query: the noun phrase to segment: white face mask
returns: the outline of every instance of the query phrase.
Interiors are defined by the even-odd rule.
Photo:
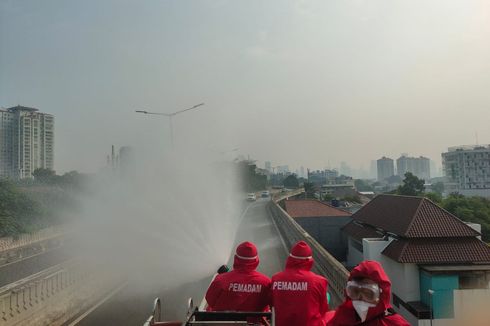
[[[353,306],[357,313],[361,319],[361,320],[363,323],[366,319],[368,311],[368,309],[372,307],[376,307],[376,304],[368,303],[364,301],[360,300],[352,300]]]

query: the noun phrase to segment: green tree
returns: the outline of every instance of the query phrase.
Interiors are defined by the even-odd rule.
[[[374,188],[366,181],[361,179],[357,179],[354,181],[357,191],[374,191]]]
[[[428,192],[430,193],[426,193],[424,196],[434,202],[434,203],[441,204],[443,201],[442,195],[436,192]]]
[[[0,236],[7,236],[16,235],[20,233],[27,232],[32,229],[38,228],[42,223],[43,218],[45,215],[38,203],[33,200],[23,193],[13,184],[4,180],[0,180]]]
[[[445,189],[444,184],[443,182],[438,182],[436,183],[431,185],[431,187],[432,191],[441,195],[443,193]]]
[[[314,184],[310,182],[304,182],[303,185],[305,192],[306,197],[308,198],[312,198],[314,197],[315,189]]]
[[[418,196],[422,194],[423,193],[425,189],[424,185],[425,181],[422,179],[420,179],[408,171],[405,175],[405,179],[403,180],[403,184],[398,187],[396,192],[400,195],[414,196]]]
[[[36,182],[41,183],[49,184],[55,182],[56,174],[54,170],[43,168],[39,168],[34,170],[32,174]]]
[[[479,223],[481,226],[482,239],[487,242],[490,241],[490,200],[482,197],[468,197],[458,194],[450,194],[442,203],[442,207],[452,213],[465,222]]]
[[[283,183],[286,188],[298,188],[299,186],[299,182],[297,178],[293,173],[292,175],[290,175],[284,179]]]

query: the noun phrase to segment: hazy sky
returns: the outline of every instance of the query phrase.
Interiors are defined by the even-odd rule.
[[[201,109],[178,116],[174,119],[176,146],[209,149],[210,154],[239,147],[241,154],[276,165],[283,164],[319,168],[345,161],[356,168],[384,155],[396,158],[403,152],[413,155],[424,155],[440,162],[440,153],[450,146],[475,143],[476,132],[480,143],[490,143],[490,3],[486,0],[445,0],[231,1],[132,1],[0,0],[0,106],[9,107],[18,104],[35,107],[56,116],[56,169],[61,173],[69,170],[94,171],[103,166],[111,144],[168,148],[169,127],[165,118],[139,115],[133,112],[140,107],[152,111],[170,112],[206,102]]]

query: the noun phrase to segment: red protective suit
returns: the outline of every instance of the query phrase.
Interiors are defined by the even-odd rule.
[[[272,278],[272,304],[275,310],[276,326],[314,326],[325,325],[324,318],[328,309],[327,296],[327,279],[310,271],[314,262],[312,257],[311,248],[303,241],[299,241],[293,248],[290,255],[287,259],[285,271],[275,274]]]
[[[205,297],[208,304],[207,311],[263,311],[268,310],[270,294],[270,279],[266,276],[256,271],[259,261],[255,245],[249,242],[244,242],[238,246],[234,259],[233,271],[217,275],[209,287]]]
[[[347,295],[344,302],[336,310],[332,318],[327,322],[327,326],[349,326],[353,325],[374,326],[411,326],[403,317],[396,313],[392,314],[387,310],[392,308],[390,303],[391,291],[391,283],[388,277],[379,263],[375,261],[363,261],[352,270],[349,277],[349,281],[355,278],[368,278],[376,282],[381,290],[380,297],[376,307],[369,308],[365,322],[361,321],[353,306],[351,299]]]

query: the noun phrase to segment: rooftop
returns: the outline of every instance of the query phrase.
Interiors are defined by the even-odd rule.
[[[401,239],[392,241],[384,250],[382,254],[400,263],[435,264],[488,264],[490,261],[490,247],[476,237],[470,238],[440,238],[418,239]]]
[[[476,231],[455,216],[426,198],[409,196],[387,195],[382,194],[377,196],[352,216],[354,220],[397,235],[401,237],[412,238],[417,238],[458,237],[477,236],[481,234]]]
[[[484,144],[480,145],[463,145],[450,147],[448,148],[448,152],[463,151],[483,150],[490,149],[490,144]]]
[[[353,221],[347,223],[341,230],[347,233],[353,238],[360,242],[362,242],[363,237],[364,238],[379,238],[383,236],[382,232],[377,232],[374,228],[370,227],[367,227],[360,225]]]
[[[14,107],[7,108],[8,111],[30,111],[34,112],[39,110],[35,108],[27,107],[18,105]]]
[[[349,212],[339,209],[320,201],[316,200],[300,199],[295,200],[288,200],[284,201],[286,210],[290,216],[294,218],[301,217],[329,217],[352,216]]]
[[[387,234],[394,240],[383,250],[382,254],[400,263],[432,264],[444,265],[451,264],[490,264],[490,247],[476,237],[480,234],[458,218],[426,198],[394,195],[379,195],[352,216],[353,220],[344,227],[343,231],[353,238],[360,242],[365,238],[380,238]]]

